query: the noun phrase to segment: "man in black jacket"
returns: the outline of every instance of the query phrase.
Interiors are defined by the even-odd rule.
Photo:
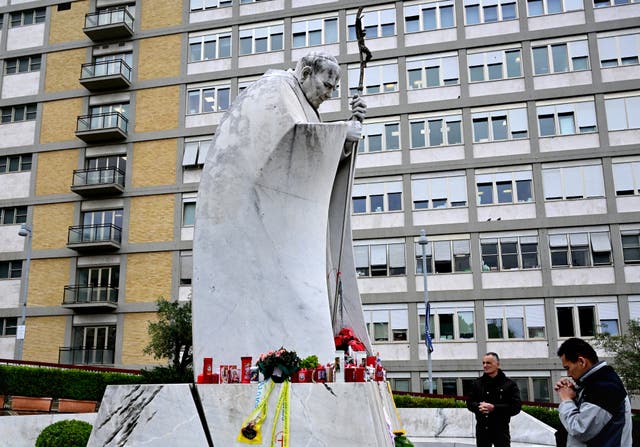
[[[521,399],[517,385],[505,375],[499,367],[500,363],[498,354],[489,351],[483,358],[483,366],[484,374],[475,381],[471,392],[467,400],[467,408],[476,415],[476,447],[510,447],[510,440],[509,422],[511,417],[519,413],[521,408]]]

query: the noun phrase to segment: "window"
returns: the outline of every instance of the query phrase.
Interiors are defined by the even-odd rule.
[[[16,155],[0,156],[0,174],[7,173],[26,171],[30,171],[32,166],[32,154],[20,154]]]
[[[569,337],[592,337],[599,333],[608,333],[612,335],[619,335],[618,320],[618,309],[617,302],[609,302],[587,303],[588,300],[583,298],[584,304],[556,304],[556,312],[559,335],[560,338]]]
[[[363,124],[362,136],[363,140],[358,146],[358,153],[370,153],[400,149],[400,124],[398,120],[393,122],[372,122]]]
[[[589,70],[588,43],[585,39],[576,41],[539,45],[533,44],[532,49],[534,74],[538,75],[586,70]]]
[[[230,85],[226,84],[224,85],[206,86],[195,88],[190,86],[187,91],[187,115],[191,115],[203,113],[210,113],[223,111],[228,109],[230,104]]]
[[[610,236],[608,231],[598,231],[596,232],[553,233],[549,235],[549,244],[551,255],[551,260],[552,268],[565,267],[588,267],[600,265],[612,265]]]
[[[487,238],[481,238],[480,242],[482,259],[482,271],[499,271],[531,269],[540,267],[538,256],[538,236],[509,236],[511,237]]]
[[[583,10],[583,0],[527,0],[528,17],[534,17],[544,15],[561,13],[576,10]]]
[[[81,364],[114,364],[114,359],[116,332],[116,325],[109,325],[107,326],[77,326],[73,328],[72,342],[73,344],[68,353],[71,357],[68,363]]]
[[[231,56],[231,32],[222,32],[215,34],[211,34],[199,36],[189,37],[189,62],[197,62],[216,59],[226,58]]]
[[[406,305],[364,305],[363,309],[365,320],[370,337],[373,342],[406,342],[408,339],[408,313]]]
[[[595,132],[597,132],[595,108],[594,101],[566,103],[553,105],[543,105],[537,106],[537,113],[539,128],[539,134],[541,137],[550,136],[573,135],[573,134]]]
[[[594,0],[594,7],[598,8],[603,7],[612,6],[616,6],[634,3],[638,3],[638,0]]]
[[[485,302],[485,316],[487,327],[487,339],[522,339],[545,338],[545,328],[544,305],[542,300],[530,300],[531,304],[511,303],[502,304],[493,302]]]
[[[407,61],[407,84],[409,89],[431,88],[459,84],[459,79],[458,56],[454,55],[440,56],[436,55],[427,57],[413,58]]]
[[[87,302],[102,301],[117,302],[118,298],[118,294],[120,266],[111,266],[109,267],[100,267],[78,268],[77,275],[77,284],[75,302]]]
[[[469,340],[474,338],[474,316],[473,303],[464,301],[466,302],[434,302],[430,303],[431,312],[429,318],[429,326],[431,338],[435,341],[464,340]],[[425,305],[422,303],[418,303],[419,328],[421,341],[425,341]]]
[[[597,39],[601,67],[605,68],[629,65],[636,65],[639,63],[640,51],[640,33],[637,32],[632,34],[624,34],[607,37],[599,35]]]
[[[183,227],[188,226],[194,226],[195,222],[196,204],[195,200],[192,200],[183,202],[182,225]]]
[[[369,241],[354,241],[354,255],[357,277],[391,276],[402,275],[406,274],[405,253],[405,246],[404,242],[388,242],[371,240]]]
[[[36,8],[38,9],[33,9],[14,12],[10,13],[10,27],[15,27],[31,25],[45,22],[46,14],[46,8]]]
[[[115,75],[124,74],[128,80],[131,76],[131,68],[133,64],[133,56],[131,52],[127,52],[125,53],[115,53],[107,55],[94,57],[94,63],[92,68],[93,72],[92,75],[95,76]]]
[[[12,261],[0,261],[0,279],[10,279],[21,278],[22,274],[22,268],[23,260],[14,260]]]
[[[517,109],[499,110],[488,112],[480,112],[472,113],[472,120],[474,139],[475,143],[516,139],[528,138],[527,108],[517,108]]]
[[[415,119],[410,120],[411,144],[411,148],[433,147],[462,144],[462,140],[461,115],[450,115],[429,117],[417,120]]]
[[[433,274],[470,272],[470,239],[462,239],[460,240],[444,240],[428,241],[425,246],[427,274]],[[415,245],[416,267],[416,274],[423,274],[423,253],[422,245],[416,242]]]
[[[7,317],[5,318],[0,318],[0,336],[12,336],[16,335],[18,323],[17,325],[17,317]]]
[[[180,251],[180,285],[183,286],[187,285],[191,285],[192,281],[193,268],[192,251]]]
[[[533,201],[532,188],[532,170],[521,170],[523,171],[505,172],[499,172],[487,174],[476,174],[477,200],[477,205],[486,205],[520,203]]]
[[[5,74],[25,73],[28,72],[40,71],[41,65],[41,55],[33,55],[15,58],[6,59],[4,64],[5,68]]]
[[[543,187],[545,200],[566,200],[585,199],[605,196],[602,168],[600,164],[582,166],[563,166],[553,167],[553,165],[547,167],[543,165],[542,170]]]
[[[466,176],[463,174],[452,174],[448,176],[422,178],[419,176],[413,176],[411,181],[412,193],[412,197],[414,210],[444,208],[467,206]],[[440,175],[446,175],[444,172]]]
[[[212,140],[212,138],[185,141],[184,146],[184,153],[182,165],[185,168],[198,168],[203,166]]]
[[[391,382],[391,387],[393,391],[408,392],[410,391],[410,378],[403,378],[391,377],[387,379]]]
[[[10,225],[17,224],[26,223],[27,217],[27,206],[21,206],[17,207],[12,207],[0,208],[0,224],[5,225]]]
[[[640,230],[623,230],[621,233],[622,246],[623,250],[623,255],[625,264],[635,264],[640,263]]]
[[[329,17],[327,18],[321,18],[302,21],[297,21],[292,23],[292,44],[293,48],[299,48],[315,46],[319,45],[336,43],[338,40],[338,17]]]
[[[353,211],[354,214],[365,213],[374,213],[390,211],[402,211],[402,181],[389,181],[391,182],[369,183],[364,183],[354,184],[352,193]]]
[[[614,162],[612,166],[614,183],[617,196],[636,195],[640,195],[640,161],[631,161],[627,162]],[[2,172],[1,165],[0,166],[0,172]]]
[[[629,313],[630,319],[634,319],[640,322],[640,295],[630,295],[629,298]]]
[[[3,107],[0,109],[1,117],[0,123],[8,123],[35,120],[37,115],[37,104],[27,104],[23,105],[19,105]]]
[[[466,25],[471,25],[501,21],[514,20],[517,18],[517,12],[516,1],[512,0],[465,0],[465,15]]]
[[[243,29],[240,30],[240,47],[239,54],[244,55],[268,52],[279,51],[283,49],[283,24],[264,26],[259,28]]]
[[[468,54],[467,60],[469,71],[469,82],[477,82],[522,77],[521,48],[510,49]]]
[[[395,12],[395,8],[388,9],[373,11],[363,12],[362,17],[362,22],[366,35],[367,39],[371,39],[384,37],[395,36],[396,32],[395,25],[396,19]],[[346,19],[348,24],[348,41],[356,41],[355,20],[355,14],[349,14]]]
[[[455,26],[454,0],[447,0],[445,1],[438,1],[404,7],[405,32],[410,33],[424,31],[429,31],[438,29],[451,28]]]
[[[232,0],[190,0],[190,10],[191,12],[216,8],[221,7],[228,7],[232,5]]]
[[[370,63],[365,71],[364,82],[364,94],[371,94],[393,92],[398,91],[398,66],[396,62],[375,65]],[[349,91],[350,96],[357,94],[357,90],[359,79],[359,66],[352,66],[348,69]]]
[[[640,95],[605,99],[605,107],[607,119],[607,126],[609,131],[636,129],[640,128]]]

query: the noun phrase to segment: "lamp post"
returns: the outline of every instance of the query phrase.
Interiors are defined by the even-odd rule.
[[[20,321],[17,328],[16,339],[16,360],[22,360],[23,354],[24,339],[25,335],[26,319],[27,294],[28,290],[32,242],[32,229],[30,225],[23,222],[19,231],[18,230],[18,235],[26,238],[25,242],[26,248],[26,259],[23,267],[24,279],[21,290],[20,301],[19,303],[21,312],[20,317]]]
[[[423,228],[418,242],[421,246],[422,250],[422,267],[424,282],[425,321],[425,341],[427,349],[428,361],[427,359],[428,367],[428,372],[429,394],[433,394],[432,365],[432,353],[433,349],[431,341],[429,326],[430,308],[429,303],[427,281],[427,271],[426,248],[428,241],[426,236],[426,232]]]

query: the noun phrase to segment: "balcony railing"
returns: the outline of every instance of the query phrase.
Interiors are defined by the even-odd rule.
[[[126,117],[118,112],[109,112],[105,113],[79,116],[77,120],[76,136],[86,142],[91,143],[95,142],[121,140],[127,138],[128,125],[128,121]]]
[[[77,309],[85,309],[93,311],[97,308],[102,308],[106,310],[111,310],[117,308],[118,296],[118,288],[107,286],[88,286],[68,285],[64,287],[64,296],[62,306]]]
[[[84,33],[91,39],[95,41],[107,39],[114,39],[130,37],[133,35],[134,23],[134,18],[127,8],[119,8],[111,10],[103,11],[85,14],[85,25],[83,29]]]
[[[120,248],[122,229],[116,225],[110,224],[100,224],[96,225],[73,226],[69,227],[68,240],[67,247],[78,251],[101,250],[116,250]]]
[[[125,172],[115,167],[98,168],[78,170],[74,170],[71,190],[83,196],[91,196],[117,194],[123,193],[124,188]]]
[[[81,72],[80,83],[88,89],[94,91],[94,90],[115,89],[126,88],[130,86],[131,82],[131,67],[122,59],[90,63],[86,63],[81,66]]]
[[[59,358],[58,362],[62,364],[96,365],[109,365],[114,364],[114,348],[100,349],[90,349],[79,347],[61,347],[59,350]]]

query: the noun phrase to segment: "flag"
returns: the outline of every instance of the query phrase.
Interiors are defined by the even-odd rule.
[[[425,343],[427,348],[430,353],[434,351],[432,340],[430,333],[430,317],[429,319],[430,313],[430,303],[426,301],[425,305],[426,309],[425,322]]]

